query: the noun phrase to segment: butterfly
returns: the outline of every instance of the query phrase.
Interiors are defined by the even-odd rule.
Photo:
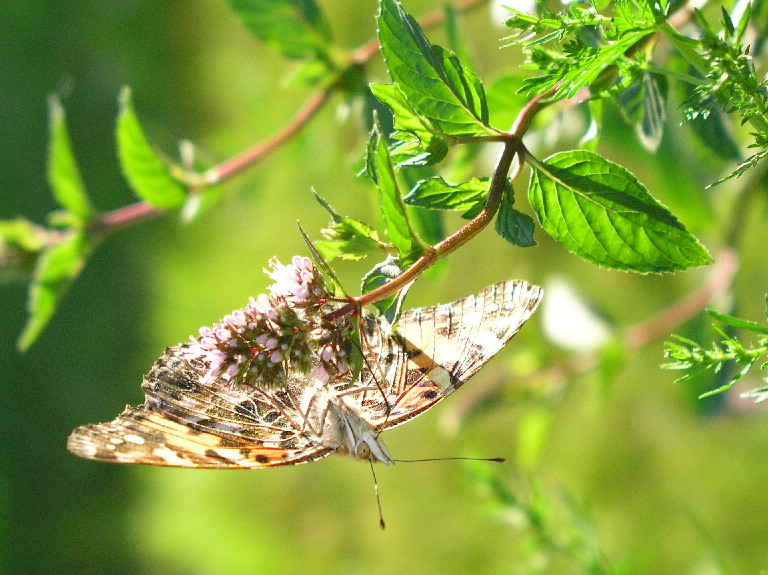
[[[533,313],[542,298],[542,289],[519,280],[496,283],[476,294],[447,304],[412,309],[402,314],[393,332],[383,326],[375,316],[364,311],[361,317],[362,370],[322,383],[302,373],[289,373],[282,385],[257,387],[231,382],[203,383],[211,370],[188,343],[168,348],[143,378],[144,404],[127,408],[112,422],[80,426],[68,438],[68,450],[82,458],[106,462],[194,468],[251,469],[311,462],[335,453],[387,464],[394,461],[379,437],[382,432],[398,426],[423,413],[462,386],[516,334]]]

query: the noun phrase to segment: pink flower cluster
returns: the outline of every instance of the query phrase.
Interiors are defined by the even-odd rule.
[[[191,338],[189,349],[206,363],[208,370],[201,383],[205,385],[237,383],[256,386],[281,386],[292,371],[307,373],[326,380],[333,375],[343,375],[349,371],[350,342],[349,337],[351,330],[348,322],[332,323],[324,320],[321,309],[329,295],[322,279],[308,258],[295,256],[291,264],[282,265],[275,258],[270,262],[271,270],[264,270],[274,282],[269,288],[270,296],[263,294],[251,299],[246,307],[232,312],[212,327],[202,327],[198,338]]]

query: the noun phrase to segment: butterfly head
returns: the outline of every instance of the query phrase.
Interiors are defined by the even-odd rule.
[[[387,465],[393,460],[386,448],[379,438],[371,434],[371,435],[360,438],[354,448],[354,452],[350,453],[354,457],[363,460],[378,461]]]

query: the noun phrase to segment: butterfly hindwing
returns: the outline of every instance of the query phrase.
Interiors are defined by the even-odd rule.
[[[530,317],[541,299],[542,289],[522,281],[499,282],[482,290],[479,294],[446,304],[414,309],[403,313],[391,338],[385,336],[380,325],[370,318],[366,322],[366,338],[370,347],[364,355],[371,358],[364,366],[360,387],[366,390],[375,389],[377,380],[383,389],[377,393],[381,401],[375,402],[377,391],[366,391],[358,396],[362,413],[371,424],[382,429],[392,428],[403,423],[425,411],[460,387],[505,346]]]
[[[291,403],[289,391],[227,389],[200,385],[206,367],[187,355],[187,346],[181,345],[167,350],[144,378],[145,403],[141,406],[127,409],[113,422],[78,427],[68,440],[68,449],[77,455],[90,459],[122,463],[138,463],[176,467],[255,468],[302,463],[329,455],[333,450],[312,440],[311,434],[300,429],[302,418]]]

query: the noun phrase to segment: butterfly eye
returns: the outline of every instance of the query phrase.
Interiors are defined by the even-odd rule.
[[[370,447],[364,440],[357,446],[356,451],[356,457],[360,459],[367,460],[372,459],[372,455]]]

